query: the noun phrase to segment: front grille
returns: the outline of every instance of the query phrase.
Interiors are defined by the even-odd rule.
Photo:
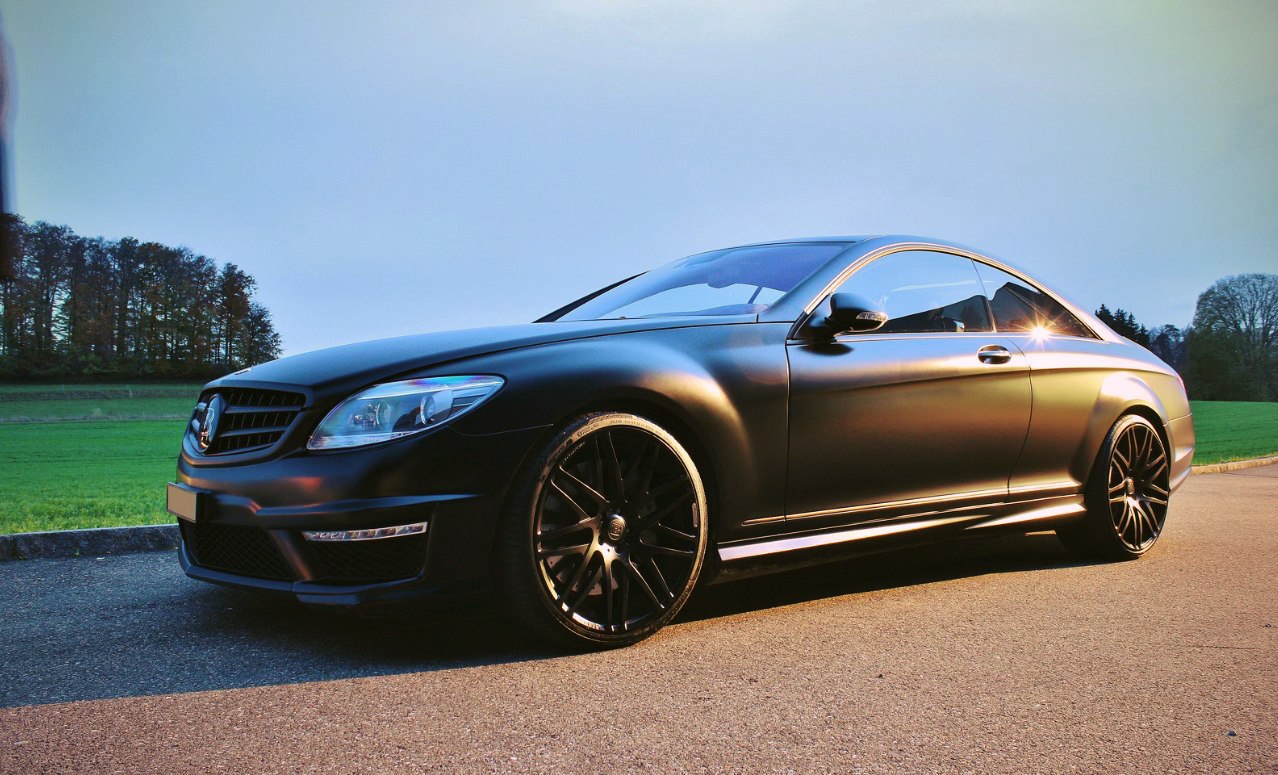
[[[248,526],[201,522],[195,524],[179,519],[183,539],[196,564],[203,567],[235,574],[275,580],[293,580],[293,572],[265,530]]]
[[[368,581],[385,581],[416,576],[424,565],[426,550],[426,534],[361,541],[311,541],[307,543],[318,576],[326,580],[347,582]]]
[[[201,397],[201,401],[208,401],[215,393],[220,393],[227,405],[224,414],[218,422],[214,440],[202,453],[209,455],[240,453],[267,448],[275,444],[290,427],[305,403],[305,397],[297,393],[256,389],[237,388],[212,391]]]

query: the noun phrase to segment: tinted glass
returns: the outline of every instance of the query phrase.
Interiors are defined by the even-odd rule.
[[[563,315],[560,320],[584,320],[696,315],[758,314],[847,247],[842,244],[784,244],[727,249],[684,258],[655,269],[607,291]]]
[[[1046,333],[1069,336],[1090,337],[1094,338],[1094,334],[1061,304],[1041,290],[1008,273],[985,264],[976,262],[978,273],[983,282],[998,331]]]
[[[889,316],[888,322],[874,333],[982,332],[991,330],[983,289],[972,262],[964,257],[928,251],[904,251],[877,259],[851,276],[837,291],[859,294],[880,305]]]

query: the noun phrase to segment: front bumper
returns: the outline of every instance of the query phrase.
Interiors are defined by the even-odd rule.
[[[509,482],[543,429],[532,429],[472,437],[445,427],[422,438],[412,438],[368,448],[328,453],[308,453],[300,449],[240,465],[205,465],[185,454],[179,463],[178,482],[200,493],[197,520],[179,520],[183,539],[179,556],[184,571],[192,578],[218,584],[292,595],[307,604],[345,606],[384,603],[477,590],[487,585],[493,536]],[[361,541],[308,541],[303,532],[385,527],[426,522],[425,534]]]
[[[302,603],[313,606],[358,607],[397,603],[425,598],[458,598],[484,591],[487,583],[468,582],[431,583],[420,573],[412,577],[388,581],[357,583],[326,583],[322,581],[295,581],[260,578],[222,571],[196,564],[185,539],[179,546],[179,560],[184,573],[194,579],[224,586],[292,596]]]

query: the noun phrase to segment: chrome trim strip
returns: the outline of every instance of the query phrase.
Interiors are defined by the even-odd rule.
[[[749,526],[784,522],[786,518],[783,516],[769,516],[742,521],[742,526]]]
[[[963,516],[904,523],[898,523],[812,535],[766,541],[742,545],[719,548],[720,560],[727,562],[755,557],[824,546],[914,531],[977,519],[985,515]]]
[[[1043,292],[1077,317],[1087,330],[1092,331],[1093,337],[1080,337],[1092,341],[1112,341],[1100,333],[1090,321],[1095,319],[1038,281],[1029,277],[1021,270],[992,257],[959,246],[938,244],[923,240],[910,240],[893,243],[871,250],[848,265],[818,294],[807,303],[787,336],[787,340],[796,340],[803,325],[817,307],[822,302],[851,276],[873,261],[896,252],[915,251],[938,252],[961,256],[987,265],[1016,277]],[[979,333],[992,334],[1003,334],[994,325],[995,331]],[[850,243],[849,250],[853,249],[858,243]]]
[[[301,531],[305,540],[313,542],[358,542],[380,540],[425,534],[428,529],[428,521],[402,525],[374,528],[343,530],[331,530]]]
[[[1062,505],[1047,507],[994,519],[967,526],[967,530],[1009,525],[1048,519],[1056,517],[1085,512],[1085,507],[1081,504],[1062,504]]]
[[[1062,491],[1067,495],[1077,493],[1079,484],[1070,480],[1036,485],[1023,485],[1007,489],[995,488],[936,497],[899,500],[801,513],[787,516],[775,516],[755,518],[741,522],[742,526],[751,526],[778,523],[789,520],[797,520],[860,513],[871,511],[949,503],[961,500],[1010,495],[1023,495],[1041,492]],[[981,504],[975,504],[967,508],[980,508]],[[903,517],[890,517],[896,520]]]
[[[1022,485],[1009,488],[1009,494],[1019,494],[1053,490],[1068,490],[1070,495],[1075,492],[1080,488],[1079,483],[1072,481],[1060,481],[1043,484],[1031,485]]]
[[[797,520],[857,513],[903,507],[925,506],[936,503],[949,503],[962,500],[1005,496],[1007,492],[1006,488],[993,488],[984,490],[972,491],[944,496],[908,499],[845,507],[788,515],[786,519]]]

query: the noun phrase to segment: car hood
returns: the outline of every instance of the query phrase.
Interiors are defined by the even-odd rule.
[[[502,351],[585,338],[651,330],[755,321],[755,316],[693,317],[538,323],[419,334],[339,346],[295,355],[258,365],[214,381],[208,388],[233,386],[254,387],[291,386],[308,388],[318,396],[332,392],[353,391],[371,384],[461,359]]]

